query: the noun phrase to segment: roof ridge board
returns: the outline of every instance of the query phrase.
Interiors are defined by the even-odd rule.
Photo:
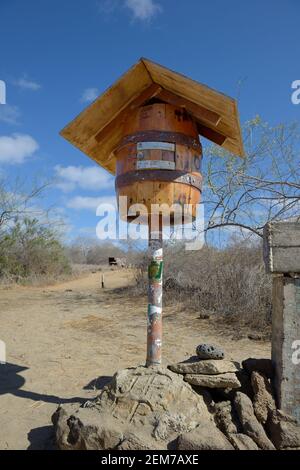
[[[150,76],[153,80],[155,82],[149,69],[147,65],[147,63],[152,64],[168,71],[186,80],[191,81],[197,85],[201,85],[201,86],[206,88],[209,91],[215,94],[221,95],[221,96],[230,100],[234,103],[236,103],[236,99],[222,92],[211,87],[204,83],[198,81],[198,80],[191,78],[184,74],[173,70],[173,69],[164,66],[152,60],[148,59],[144,57],[141,57],[140,60],[145,66]]]

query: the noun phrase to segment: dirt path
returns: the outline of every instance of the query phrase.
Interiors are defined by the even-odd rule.
[[[132,282],[132,273],[128,270],[106,272],[106,290],[100,289],[100,273],[89,274],[82,278],[45,288],[25,288],[0,289],[0,340],[5,341],[7,350],[7,365],[0,365],[0,449],[43,449],[52,447],[52,431],[50,417],[60,403],[76,402],[80,403],[95,396],[98,390],[118,369],[145,363],[146,300],[131,299],[117,289]],[[269,357],[270,347],[268,343],[260,343],[238,338],[232,339],[221,330],[216,331],[210,320],[199,320],[196,313],[188,312],[183,313],[167,307],[164,313],[164,358],[166,363],[184,359],[193,353],[195,346],[201,342],[212,342],[223,347],[228,358],[239,360],[249,357]]]

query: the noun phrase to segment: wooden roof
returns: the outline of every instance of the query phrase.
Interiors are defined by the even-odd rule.
[[[115,174],[115,162],[114,151],[123,137],[122,124],[128,117],[132,111],[154,97],[173,105],[185,108],[194,118],[197,123],[199,134],[237,155],[242,157],[244,153],[237,104],[235,100],[206,86],[170,70],[147,59],[142,58],[106,91],[82,112],[60,132],[62,136],[111,173]]]

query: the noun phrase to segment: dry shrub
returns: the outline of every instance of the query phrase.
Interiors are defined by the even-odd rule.
[[[248,245],[244,243],[237,243],[221,250],[211,247],[205,247],[198,251],[186,251],[183,245],[167,246],[164,251],[164,302],[168,304],[175,302],[180,302],[188,308],[201,312],[207,311],[213,314],[220,315],[228,321],[238,322],[240,326],[248,325],[260,330],[269,325],[271,316],[271,279],[265,272],[262,257],[262,250],[261,246]],[[146,292],[147,286],[147,278],[145,274],[146,258],[144,257],[137,272],[137,290]]]
[[[40,223],[35,219],[25,218],[22,222],[17,222],[6,230],[0,233],[0,282],[5,284],[14,283],[31,283],[36,284],[40,282],[47,282],[60,278],[64,278],[71,273],[71,268],[63,246],[54,231]]]
[[[125,256],[124,249],[123,251],[120,247],[109,241],[102,241],[102,242],[87,238],[83,237],[79,237],[70,245],[66,249],[67,256],[71,263],[75,264],[102,265],[107,265],[109,257],[122,258]]]

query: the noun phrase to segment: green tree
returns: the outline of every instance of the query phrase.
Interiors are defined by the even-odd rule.
[[[53,230],[44,226],[36,219],[25,218],[23,221],[17,221],[0,236],[0,276],[19,279],[31,276],[56,276],[70,272],[70,266],[63,247]]]

